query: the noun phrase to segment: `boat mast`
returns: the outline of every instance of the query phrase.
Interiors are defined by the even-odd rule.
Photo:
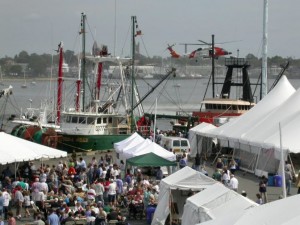
[[[78,80],[77,78],[76,85],[76,101],[75,106],[76,112],[79,112],[80,110],[80,102],[81,86],[81,82],[80,75],[81,71],[80,64],[81,62],[79,58],[79,64],[78,62],[79,67]]]
[[[83,82],[83,87],[82,104],[82,111],[84,111],[85,107],[86,89],[86,80],[85,67],[86,63],[85,52],[85,24],[86,16],[83,12],[81,15],[81,29],[80,33],[82,36],[82,51],[81,68],[81,75]]]
[[[96,90],[96,94],[95,99],[98,100],[100,99],[100,91],[101,85],[102,71],[103,65],[101,61],[99,64],[98,62],[97,73],[97,77]]]
[[[215,58],[214,43],[214,34],[212,34],[212,97],[215,98]]]
[[[134,89],[134,73],[135,67],[134,69],[135,57],[135,32],[136,16],[132,16],[131,18],[132,22],[132,63],[131,80],[131,109],[133,109]],[[130,122],[131,128],[131,132],[133,132],[134,128],[134,117],[133,110],[131,110],[131,124]]]
[[[261,90],[261,99],[267,95],[267,56],[268,34],[267,30],[268,24],[268,0],[264,0],[264,4],[263,21],[263,44],[262,63],[262,78],[261,83],[262,81]]]
[[[57,125],[61,124],[60,123],[61,113],[62,97],[63,79],[63,72],[62,68],[63,64],[63,44],[61,41],[59,45],[58,46],[59,56],[59,60],[58,77],[58,87],[57,104]]]

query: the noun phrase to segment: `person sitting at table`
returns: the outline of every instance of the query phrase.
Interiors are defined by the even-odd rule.
[[[64,213],[64,214],[68,214],[70,210],[70,208],[68,207],[66,202],[62,202],[61,204],[60,211]]]
[[[67,217],[61,221],[61,223],[62,225],[66,224],[66,222],[70,221],[74,221],[75,220],[74,215],[72,211],[69,212]]]
[[[107,214],[104,210],[102,206],[99,207],[99,212],[98,217],[100,218],[104,218],[106,222],[107,217]]]
[[[77,214],[82,212],[83,210],[84,212],[84,209],[81,204],[81,202],[77,201],[74,208],[74,213]]]
[[[95,222],[96,216],[96,215],[94,211],[91,211],[91,212],[90,216],[87,216],[86,219],[87,225],[93,224],[94,220]]]

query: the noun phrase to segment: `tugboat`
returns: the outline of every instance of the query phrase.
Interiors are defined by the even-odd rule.
[[[201,103],[201,107],[199,112],[193,112],[193,116],[199,118],[199,123],[204,122],[214,124],[219,126],[225,123],[229,120],[234,117],[239,116],[244,113],[251,109],[255,104],[253,96],[251,89],[251,85],[248,73],[249,63],[243,58],[225,58],[225,66],[227,67],[227,71],[225,79],[223,83],[218,83],[214,82],[214,77],[212,82],[213,90],[214,95],[214,85],[219,84],[223,84],[222,90],[219,96],[211,98],[205,98]],[[231,86],[241,87],[242,91],[242,96],[238,99],[231,98]],[[242,71],[242,81],[240,82],[233,80],[233,70],[238,69]]]

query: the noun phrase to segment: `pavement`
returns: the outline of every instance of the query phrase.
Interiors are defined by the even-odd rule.
[[[239,182],[238,192],[241,193],[243,190],[246,191],[248,198],[256,202],[256,194],[259,193],[259,178],[253,174],[242,171],[237,169],[235,175]],[[281,187],[273,187],[267,186],[267,194],[268,202],[274,201],[282,198],[283,194]],[[97,153],[94,152],[90,153],[85,153],[81,154],[87,163],[91,161],[92,157],[95,156],[97,160],[102,156],[104,156],[106,153]],[[147,224],[145,219],[141,220],[129,220],[130,225],[145,225]],[[23,218],[19,221],[17,221],[17,225],[29,224],[34,220],[31,218]],[[214,169],[211,165],[209,161],[206,164],[206,169],[208,173],[208,176],[212,176]],[[50,165],[58,163],[59,159],[53,159],[46,161],[43,162]],[[291,195],[297,194],[297,189],[294,184],[292,184]],[[115,161],[115,154],[112,152],[107,152],[112,155]],[[189,166],[191,166],[193,162],[189,162]],[[16,209],[13,209],[14,214]]]

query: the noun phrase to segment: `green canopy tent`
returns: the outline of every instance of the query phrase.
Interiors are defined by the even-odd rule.
[[[127,165],[138,166],[142,167],[145,166],[145,167],[148,166],[156,167],[161,166],[176,166],[176,161],[173,161],[173,162],[163,158],[151,152],[143,155],[136,156],[127,160],[126,163]]]

